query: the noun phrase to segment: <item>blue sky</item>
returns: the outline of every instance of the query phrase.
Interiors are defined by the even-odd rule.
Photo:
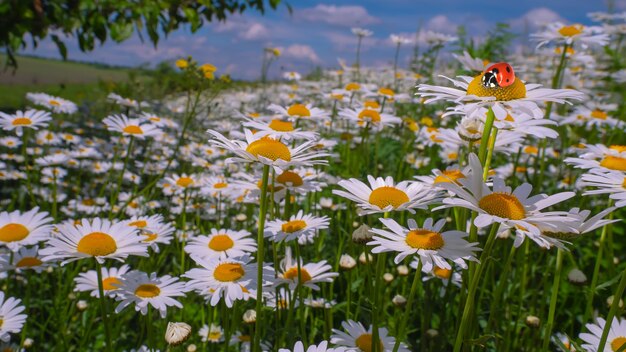
[[[386,64],[391,61],[394,49],[388,38],[391,33],[399,33],[413,37],[420,23],[422,29],[454,34],[458,25],[465,25],[470,35],[478,39],[498,22],[508,22],[515,32],[522,33],[526,25],[532,32],[546,23],[557,21],[572,23],[592,24],[586,14],[592,11],[607,11],[607,0],[479,0],[416,0],[308,1],[291,1],[293,14],[289,14],[286,6],[282,5],[275,11],[268,11],[264,16],[252,11],[230,17],[226,22],[208,24],[193,35],[187,27],[179,30],[160,42],[156,51],[150,43],[141,43],[137,35],[120,44],[108,42],[90,53],[81,53],[71,39],[68,43],[69,55],[71,59],[132,66],[148,63],[152,64],[191,55],[200,62],[210,62],[218,67],[218,73],[228,73],[237,78],[256,79],[260,72],[262,49],[269,46],[283,48],[283,56],[273,65],[273,74],[291,70],[305,72],[316,66],[337,67],[338,57],[353,62],[356,40],[350,31],[351,27],[359,26],[374,31],[374,36],[365,39],[363,47],[363,64],[374,65]],[[26,53],[49,57],[60,57],[51,40],[44,40],[37,49],[27,48]],[[402,49],[401,62],[407,63],[412,48],[408,46]],[[626,10],[626,0],[614,0],[617,12]]]

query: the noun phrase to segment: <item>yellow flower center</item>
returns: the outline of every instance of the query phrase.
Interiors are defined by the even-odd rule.
[[[538,154],[539,150],[537,147],[533,146],[527,146],[522,150],[527,154]]]
[[[291,153],[288,147],[280,141],[266,137],[264,137],[251,143],[250,143],[246,149],[247,152],[257,157],[262,156],[273,161],[280,159],[286,161],[291,161]]]
[[[294,172],[290,171],[284,171],[283,173],[278,176],[277,175],[276,181],[282,184],[289,185],[293,187],[298,187],[303,185],[303,180],[301,176]]]
[[[572,24],[574,25],[564,26],[558,30],[559,34],[560,34],[567,37],[572,37],[574,36],[582,33],[584,28],[583,25],[579,24]]]
[[[480,199],[479,203],[479,207],[487,213],[499,217],[514,220],[521,220],[527,215],[524,207],[517,197],[511,194],[505,193],[495,192]]]
[[[109,235],[105,233],[99,232],[93,232],[82,237],[78,243],[77,247],[77,251],[81,253],[86,254],[93,256],[105,256],[114,253],[117,249],[117,244],[115,240]]]
[[[621,347],[625,345],[626,343],[626,337],[620,336],[611,341],[611,347],[612,351],[617,351],[621,349]]]
[[[117,277],[108,277],[104,279],[103,278],[102,284],[103,282],[103,290],[109,291],[118,289],[121,282]]]
[[[218,189],[226,188],[228,185],[227,183],[223,182],[218,182],[214,184],[213,188]]]
[[[438,277],[442,279],[448,279],[450,278],[452,274],[452,270],[443,268],[436,266],[435,267],[433,270],[433,274]]]
[[[308,117],[311,115],[310,111],[305,105],[301,104],[295,104],[291,106],[290,106],[287,111],[288,115],[293,116],[304,117]]]
[[[434,180],[434,184],[441,183],[450,183],[455,182],[453,183],[459,184],[458,179],[466,178],[465,177],[465,175],[459,170],[446,170],[442,172],[442,174],[437,176]]]
[[[611,150],[621,153],[626,151],[626,145],[612,145],[608,148]]]
[[[365,334],[360,335],[355,341],[356,346],[363,352],[369,352],[373,351],[372,341],[373,342],[372,334],[368,333],[363,333]],[[382,351],[384,350],[384,346],[382,342],[379,342],[380,346],[378,350]]]
[[[387,96],[393,97],[395,93],[394,92],[392,89],[388,88],[380,88],[378,91],[379,94]]]
[[[144,133],[140,126],[136,125],[127,125],[123,130],[124,133],[131,134],[142,134]]]
[[[17,223],[9,223],[0,228],[0,241],[5,242],[12,242],[19,241],[25,238],[29,235],[30,231],[24,225]]]
[[[220,331],[211,331],[209,334],[208,339],[211,340],[215,341],[220,339],[222,334],[221,333]]]
[[[482,77],[485,73],[482,73],[475,77],[469,84],[467,90],[467,95],[474,95],[480,97],[495,97],[499,101],[508,101],[518,99],[526,98],[526,88],[524,83],[520,79],[516,78],[512,85],[504,87],[499,87],[489,88],[482,85]]]
[[[160,295],[161,290],[157,285],[153,284],[140,284],[135,290],[134,294],[137,296],[141,298],[152,298],[156,297]]]
[[[183,69],[187,67],[188,67],[189,63],[187,60],[183,59],[178,59],[180,60],[176,60],[175,64],[178,68]]]
[[[146,237],[145,238],[142,242],[151,242],[157,239],[158,237],[159,236],[155,233],[143,233],[145,234],[141,234]]]
[[[349,91],[353,91],[360,90],[360,85],[357,83],[351,82],[353,83],[349,83],[345,86],[345,90]]]
[[[391,206],[395,209],[406,203],[410,200],[407,194],[403,191],[391,186],[384,186],[376,189],[372,191],[369,197],[369,203],[378,207],[382,209],[386,208],[387,206]]]
[[[626,159],[621,157],[613,156],[608,155],[610,156],[605,156],[603,160],[600,162],[600,166],[604,167],[608,169],[622,171],[626,171]]]
[[[209,248],[215,251],[225,251],[233,247],[234,245],[234,241],[226,234],[217,234],[212,237],[208,244]]]
[[[413,248],[417,249],[436,250],[442,248],[444,245],[444,241],[440,233],[429,230],[423,229],[419,229],[408,232],[405,240],[406,244]]]
[[[21,267],[33,267],[38,266],[42,264],[41,260],[35,257],[23,257],[16,263],[16,267],[20,268]]]
[[[55,100],[49,100],[48,104],[49,103],[51,105],[55,106],[59,106],[61,105],[59,101]]]
[[[604,120],[606,120],[608,116],[608,114],[602,110],[596,109],[597,110],[593,110],[590,115],[593,118]]]
[[[31,119],[27,117],[17,117],[12,121],[12,125],[15,126],[23,126],[30,125],[33,123]]]
[[[284,121],[277,119],[275,119],[270,122],[269,127],[270,128],[275,131],[284,132],[289,132],[294,130],[294,127],[292,122],[288,121]]]
[[[301,220],[292,220],[282,224],[281,228],[282,232],[289,233],[293,233],[301,230],[305,228],[306,228],[307,224],[305,221]]]
[[[219,281],[224,282],[231,282],[235,281],[239,279],[245,275],[245,271],[242,265],[237,263],[224,263],[217,266],[214,271],[214,278]]]
[[[193,184],[194,182],[192,178],[188,177],[180,177],[176,182],[177,185],[181,187],[185,188]]]
[[[147,222],[144,220],[139,220],[132,222],[127,225],[135,227],[140,228],[145,228],[147,226]]]
[[[369,109],[364,109],[359,113],[358,117],[360,120],[369,121],[376,123],[380,122],[381,118],[379,112],[375,110]]]
[[[298,272],[297,267],[293,267],[293,268],[288,269],[283,275],[285,279],[292,280],[297,280],[298,278]],[[300,274],[302,279],[302,283],[305,283],[311,280],[312,278],[311,276],[306,269],[301,267]]]

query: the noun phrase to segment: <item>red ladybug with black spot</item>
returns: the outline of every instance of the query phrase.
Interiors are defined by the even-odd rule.
[[[511,65],[505,62],[502,62],[491,65],[483,72],[482,80],[482,85],[486,88],[506,87],[512,84],[515,80],[515,74]]]

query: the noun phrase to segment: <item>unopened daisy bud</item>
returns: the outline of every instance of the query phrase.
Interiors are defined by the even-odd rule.
[[[404,297],[400,295],[395,295],[392,300],[392,302],[395,306],[399,307],[403,307],[406,305],[407,301],[408,300]]]
[[[364,224],[363,224],[355,230],[352,234],[352,238],[353,242],[361,244],[365,244],[371,240],[373,235],[370,231],[371,229],[368,225]]]
[[[570,270],[567,276],[568,279],[570,283],[578,285],[583,285],[587,282],[587,278],[585,274],[580,270],[576,268]]]
[[[539,327],[540,323],[540,319],[539,318],[535,316],[530,315],[526,317],[525,321],[526,325],[530,327],[535,328]]]
[[[235,217],[236,220],[242,222],[246,220],[247,218],[247,216],[245,214],[241,213],[239,215],[238,213]]]
[[[362,264],[372,263],[374,258],[373,257],[372,255],[368,253],[366,258],[366,254],[364,251],[359,257],[359,262]]]
[[[389,273],[385,273],[383,276],[383,280],[388,283],[392,282],[394,278],[393,274]]]
[[[378,164],[377,166],[379,170],[381,170],[385,167],[381,164]]]
[[[458,129],[458,134],[460,138],[468,142],[476,142],[481,140],[483,132],[484,127],[484,123],[479,118],[475,117],[464,117],[459,124]]]
[[[256,311],[252,309],[248,309],[243,315],[243,321],[246,323],[251,324],[256,322]]]
[[[353,228],[354,226],[355,228],[359,226],[359,223],[355,221],[352,223]]]
[[[168,322],[165,335],[165,339],[168,344],[172,346],[176,346],[182,343],[188,339],[191,334],[192,329],[190,325],[183,322]]]
[[[618,257],[614,257],[613,260],[614,265],[618,265],[620,261]]]
[[[429,338],[433,339],[437,337],[439,334],[438,330],[434,329],[428,329],[426,332],[426,336]]]
[[[333,206],[333,202],[332,198],[321,197],[319,201],[320,206],[324,208],[330,208]]]
[[[190,344],[189,346],[188,344],[186,351],[189,352],[196,352],[197,350],[197,346],[194,344]]]
[[[608,307],[611,307],[613,303],[614,297],[614,295],[608,297],[606,301]],[[620,309],[624,307],[624,303],[622,299],[621,298],[618,305]]]
[[[76,307],[79,311],[83,311],[87,309],[88,307],[88,303],[84,300],[80,300],[76,303]]]
[[[31,338],[26,338],[25,340],[24,338],[23,347],[25,348],[29,348],[33,346],[34,342],[35,341]]]
[[[52,268],[54,267],[50,266],[46,268],[46,272],[48,273],[52,273],[54,269]]]
[[[353,269],[356,265],[356,261],[353,257],[348,254],[344,254],[340,256],[339,266],[344,270],[349,270]]]
[[[447,223],[451,223],[452,222],[452,218],[450,217],[446,217],[446,221]]]
[[[409,268],[405,265],[399,265],[397,268],[397,272],[399,276],[407,276],[409,273]]]
[[[504,239],[506,239],[510,237],[511,233],[510,229],[507,229],[503,231],[497,233],[497,238]]]
[[[69,293],[67,297],[68,297],[69,300],[73,300],[76,299],[76,295],[72,292],[70,293]]]

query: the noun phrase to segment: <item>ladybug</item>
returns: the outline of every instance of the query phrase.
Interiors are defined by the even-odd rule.
[[[482,81],[482,85],[487,88],[506,87],[512,84],[515,80],[515,74],[511,65],[502,61],[501,63],[497,63],[490,66],[483,72]]]

